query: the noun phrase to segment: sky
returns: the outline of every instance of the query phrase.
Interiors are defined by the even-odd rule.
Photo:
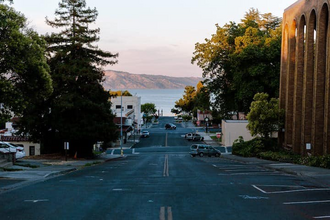
[[[118,64],[104,67],[105,70],[115,70],[138,74],[163,75],[181,77],[202,77],[202,70],[195,64],[191,64],[191,59],[197,42],[201,43],[215,33],[216,29],[215,24],[222,26],[230,21],[239,22],[250,8],[256,8],[261,13],[271,13],[278,17],[282,17],[285,8],[296,2],[296,0],[275,0],[271,1],[263,0],[170,0],[163,1],[152,0],[86,0],[87,7],[96,8],[99,14],[94,27],[100,27],[100,41],[96,44],[103,50],[115,53],[119,53]],[[59,0],[14,0],[13,7],[25,15],[31,27],[41,34],[59,31],[46,25],[45,16],[51,20],[55,18],[54,13],[58,6]]]

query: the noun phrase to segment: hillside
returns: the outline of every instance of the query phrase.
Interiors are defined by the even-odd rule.
[[[103,83],[104,88],[108,90],[133,89],[182,89],[188,85],[192,86],[196,86],[198,82],[202,80],[202,78],[194,77],[174,77],[159,75],[135,74],[124,72],[109,70],[105,71],[105,80]]]

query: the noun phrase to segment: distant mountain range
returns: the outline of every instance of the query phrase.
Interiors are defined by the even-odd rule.
[[[110,70],[105,70],[105,80],[103,83],[103,85],[106,90],[135,89],[179,89],[184,88],[189,85],[192,86],[196,86],[199,81],[204,79],[197,77],[174,77],[159,75],[135,74],[125,72]]]

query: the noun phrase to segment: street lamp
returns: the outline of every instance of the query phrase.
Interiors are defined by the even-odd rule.
[[[121,124],[120,139],[120,146],[121,156],[123,156],[122,141],[123,132],[122,125],[123,127],[122,116],[123,109],[122,104],[122,90],[121,92]]]
[[[209,118],[207,117],[204,119],[206,123],[206,134],[208,131],[208,124]]]

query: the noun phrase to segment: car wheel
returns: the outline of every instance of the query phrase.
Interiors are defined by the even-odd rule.
[[[193,154],[190,156],[194,157],[197,156]]]
[[[202,153],[200,153],[199,156],[202,157],[205,155]]]
[[[218,153],[215,154],[216,157],[220,157],[220,154]]]

